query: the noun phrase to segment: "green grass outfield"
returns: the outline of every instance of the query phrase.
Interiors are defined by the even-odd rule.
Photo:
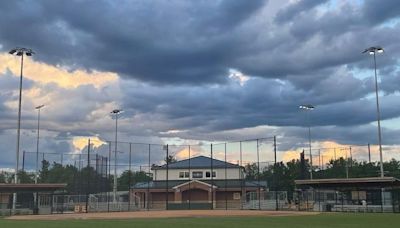
[[[378,228],[389,228],[400,227],[400,214],[325,214],[305,216],[271,217],[258,217],[206,218],[178,218],[156,219],[144,219],[118,220],[70,220],[48,221],[21,221],[0,219],[0,227],[3,228],[129,228],[135,227],[140,228],[193,228],[234,228],[238,227],[245,228],[261,227],[282,228],[303,228],[328,228],[332,227],[359,228],[367,228],[371,227]]]

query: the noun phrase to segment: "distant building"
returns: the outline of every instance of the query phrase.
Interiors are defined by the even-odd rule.
[[[241,208],[242,199],[249,193],[254,193],[258,195],[263,195],[258,193],[265,191],[267,186],[266,182],[250,181],[245,180],[244,168],[238,165],[202,156],[192,158],[176,162],[161,166],[152,166],[152,171],[153,181],[136,183],[131,189],[131,197],[140,208],[157,209],[174,209],[195,209],[226,208]]]
[[[365,178],[345,178],[302,180],[295,180],[298,196],[297,198],[299,210],[329,211],[348,212],[400,212],[400,180],[393,177],[369,177]]]

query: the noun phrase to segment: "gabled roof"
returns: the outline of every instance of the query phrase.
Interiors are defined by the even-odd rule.
[[[218,168],[237,168],[241,167],[239,165],[215,159],[212,159],[208,157],[204,156],[197,156],[199,157],[194,157],[190,159],[187,159],[168,164],[168,170],[169,169],[190,169],[209,168],[213,167],[213,169]],[[152,167],[153,170],[160,169],[166,169],[167,165],[165,164],[166,165]]]
[[[200,180],[201,182],[206,183],[210,185],[217,186],[215,187],[224,189],[226,185],[227,188],[242,188],[240,187],[249,188],[267,188],[267,183],[266,181],[262,181],[258,182],[259,181],[241,180],[206,180]],[[183,184],[191,182],[187,180],[171,180],[169,181],[156,181],[142,182],[136,183],[133,187],[132,185],[132,189],[164,189],[167,187],[170,189],[178,185],[182,185]]]
[[[188,185],[194,183],[198,183],[206,186],[210,188],[213,187],[213,188],[217,188],[217,186],[213,185],[210,184],[199,180],[190,180],[192,181],[185,182],[177,185],[172,188],[175,189],[180,188],[186,185]]]

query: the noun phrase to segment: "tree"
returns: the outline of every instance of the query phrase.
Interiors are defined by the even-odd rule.
[[[0,183],[6,183],[6,177],[4,173],[0,173]]]
[[[34,178],[35,174],[24,172],[26,171],[20,170],[18,173],[18,179],[19,183],[24,183],[22,184],[30,183],[34,183]],[[6,178],[8,179],[7,181],[8,183],[12,183],[14,182],[14,178],[15,174],[13,173]]]
[[[177,162],[177,160],[174,156],[170,155],[168,155],[168,157],[164,159],[165,162],[170,164],[173,163]]]
[[[48,179],[50,163],[46,160],[42,160],[42,166],[39,176],[39,181],[42,183],[48,183]]]
[[[19,183],[34,183],[35,174],[31,173],[28,173],[22,170],[21,169],[18,173],[18,177]]]
[[[129,190],[130,187],[135,184],[140,182],[144,182],[151,181],[152,179],[149,175],[142,171],[134,172],[127,170],[123,172],[118,179],[118,190],[120,191],[124,191]]]
[[[253,164],[248,164],[244,167],[245,177],[246,180],[257,180],[258,178],[258,167],[256,163],[251,163]]]

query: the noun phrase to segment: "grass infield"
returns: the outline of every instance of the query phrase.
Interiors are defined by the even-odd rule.
[[[400,214],[341,214],[331,213],[329,214],[323,214],[308,216],[267,217],[237,217],[221,218],[217,217],[209,218],[159,218],[119,220],[66,220],[44,221],[24,221],[0,219],[0,228],[11,228],[100,228],[158,228],[163,227],[167,228],[171,227],[176,228],[240,228],[266,227],[283,228],[328,228],[332,227],[359,228],[367,228],[371,227],[382,228],[390,228],[399,227],[400,221]]]

